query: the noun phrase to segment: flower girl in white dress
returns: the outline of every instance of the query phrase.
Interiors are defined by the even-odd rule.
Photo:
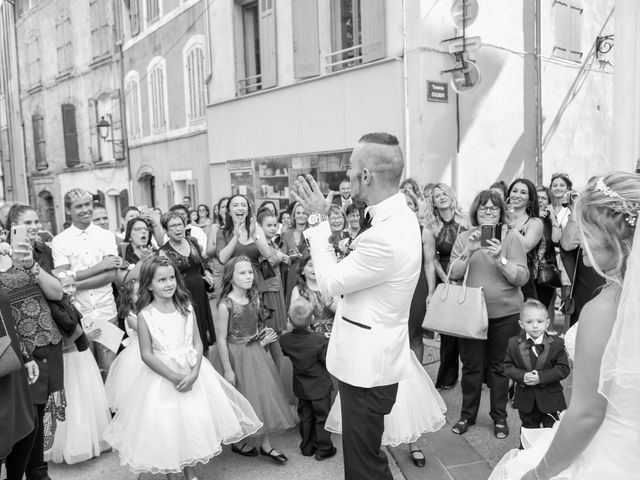
[[[125,318],[125,327],[128,337],[122,342],[125,347],[118,355],[110,367],[105,386],[111,410],[115,413],[120,406],[127,402],[130,391],[137,381],[141,370],[148,368],[141,359],[137,330],[137,316],[135,312],[135,305],[137,301],[139,282],[135,280],[130,280],[121,287],[119,299],[119,314]]]
[[[575,205],[575,218],[582,235],[582,244],[587,254],[584,261],[594,267],[608,281],[601,293],[586,305],[580,315],[575,343],[573,389],[569,408],[552,429],[539,429],[535,432],[523,429],[522,442],[525,449],[508,452],[492,473],[491,480],[598,480],[603,479],[628,480],[640,478],[640,409],[637,404],[640,393],[640,237],[637,225],[640,208],[640,175],[623,172],[612,172],[590,183]],[[570,341],[566,344],[571,355]]]
[[[196,479],[194,465],[204,463],[221,452],[221,444],[235,442],[257,431],[262,425],[248,401],[218,374],[202,354],[203,349],[194,314],[182,279],[165,256],[145,259],[141,269],[138,306],[138,334],[142,359],[149,368],[142,370],[125,404],[120,404],[116,415],[105,433],[105,438],[119,454],[121,464],[126,465],[135,473],[147,472],[167,474],[169,479],[177,479],[182,470],[187,480]]]

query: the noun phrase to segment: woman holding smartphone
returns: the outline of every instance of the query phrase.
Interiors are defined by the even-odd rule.
[[[40,226],[37,214],[33,208],[27,205],[14,205],[9,212],[10,233],[8,241],[13,247],[6,243],[0,244],[0,288],[8,294],[14,314],[15,324],[25,362],[35,360],[40,374],[31,387],[31,399],[37,411],[38,429],[27,467],[27,478],[48,478],[48,465],[44,460],[44,424],[45,408],[50,394],[63,389],[63,366],[61,334],[54,320],[47,300],[60,301],[63,296],[62,286],[58,280],[41,267],[34,257],[35,246],[41,247],[36,242]]]
[[[529,275],[523,237],[514,229],[508,229],[506,225],[507,207],[499,193],[486,189],[476,196],[470,210],[471,229],[458,236],[451,255],[450,271],[452,280],[462,280],[468,268],[467,287],[483,287],[489,321],[488,340],[459,339],[459,348],[462,365],[462,377],[461,384],[463,397],[460,420],[452,427],[454,433],[463,434],[476,422],[481,396],[482,384],[485,379],[485,364],[489,367],[486,376],[491,389],[490,400],[490,415],[494,423],[494,435],[501,440],[509,435],[506,408],[509,382],[502,369],[502,363],[504,359],[509,338],[519,333],[520,328],[518,324],[519,310],[523,302],[521,287],[527,283]],[[486,232],[495,232],[492,239],[481,233]]]

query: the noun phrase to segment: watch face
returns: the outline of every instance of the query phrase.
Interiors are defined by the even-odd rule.
[[[312,213],[308,218],[308,223],[313,226],[318,224],[320,219],[318,214]]]

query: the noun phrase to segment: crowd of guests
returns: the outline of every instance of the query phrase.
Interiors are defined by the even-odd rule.
[[[298,400],[302,453],[323,460],[336,454],[329,435],[323,428],[336,388],[323,363],[339,298],[326,298],[319,288],[305,238],[309,214],[296,202],[280,212],[274,203],[266,200],[256,209],[243,194],[222,198],[211,208],[203,203],[194,208],[190,197],[167,210],[130,206],[123,210],[120,231],[110,232],[107,211],[84,189],[71,189],[63,198],[70,225],[51,240],[42,230],[35,207],[14,204],[7,213],[0,245],[0,301],[3,336],[8,338],[24,368],[0,378],[0,458],[5,462],[8,479],[48,480],[48,461],[75,463],[97,456],[112,445],[134,472],[151,471],[174,475],[184,468],[188,480],[196,478],[192,467],[220,453],[220,442],[232,443],[232,451],[243,456],[263,455],[283,465],[287,456],[271,444],[270,434],[293,427],[296,422],[288,406]],[[483,287],[489,321],[488,340],[471,340],[440,334],[440,364],[434,386],[445,391],[456,386],[461,368],[462,405],[459,419],[451,430],[462,435],[477,421],[483,382],[490,386],[490,413],[497,439],[510,435],[506,420],[511,377],[517,385],[532,379],[514,376],[512,343],[522,330],[533,340],[552,332],[558,304],[571,326],[576,322],[584,304],[596,294],[605,280],[582,260],[584,254],[572,212],[576,195],[568,174],[554,174],[548,188],[520,177],[510,184],[499,182],[476,195],[468,211],[463,210],[451,186],[441,183],[422,186],[407,178],[399,188],[420,222],[422,239],[422,267],[411,305],[409,323],[410,348],[422,364],[424,335],[434,337],[421,326],[437,284],[465,279],[469,287]],[[165,428],[185,436],[183,448],[131,449],[136,440],[134,428],[160,432],[145,409],[162,407],[179,399],[174,392],[193,392],[195,404],[182,406],[189,425],[217,425],[205,438],[193,441],[187,427],[171,424]],[[330,239],[338,259],[346,258],[365,222],[366,206],[351,197],[348,180],[343,180],[329,210]],[[521,413],[524,425],[549,424],[540,407]],[[481,249],[478,226],[493,225],[501,232]],[[195,413],[197,402],[224,405],[211,419]],[[406,440],[414,465],[424,466],[425,456],[412,438]],[[27,240],[11,248],[11,227],[25,227]],[[118,347],[106,340],[116,328],[125,333]],[[299,379],[311,368],[320,383],[309,385]],[[160,383],[159,376],[176,387],[172,393]],[[145,391],[130,395],[136,384],[146,384]],[[303,353],[311,351],[316,361],[312,367]],[[247,436],[259,438],[259,448],[253,447]],[[565,408],[561,401],[554,402],[552,412]],[[217,368],[209,369],[203,355]]]

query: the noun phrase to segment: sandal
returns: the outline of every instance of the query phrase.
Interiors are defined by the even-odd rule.
[[[426,459],[423,453],[420,448],[417,448],[410,451],[410,455],[415,466],[420,467],[424,467],[426,462]]]
[[[475,421],[474,421],[467,419],[460,419],[452,428],[453,432],[460,435],[466,433],[469,427],[470,426],[475,424]]]
[[[496,438],[501,439],[508,437],[509,433],[509,428],[507,424],[503,422],[496,422],[494,425],[494,434]]]

